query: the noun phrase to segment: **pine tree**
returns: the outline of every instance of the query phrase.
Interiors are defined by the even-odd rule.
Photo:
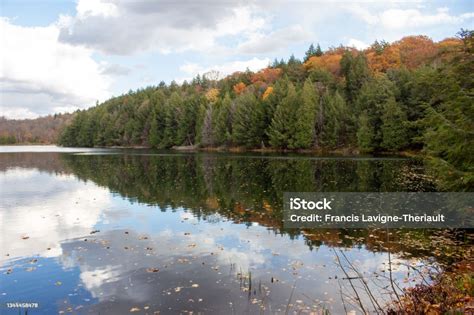
[[[387,101],[394,98],[395,85],[385,76],[380,76],[370,80],[363,86],[359,93],[356,104],[356,113],[361,113],[365,111],[373,133],[373,137],[371,142],[372,150],[379,150],[381,147],[381,143],[383,139],[381,127],[382,125],[382,117],[385,105]]]
[[[195,139],[196,122],[198,114],[199,106],[199,97],[193,94],[189,96],[181,103],[181,107],[176,109],[176,118],[178,122],[176,134],[176,145],[191,145],[194,143]]]
[[[205,107],[202,126],[201,131],[200,143],[201,145],[206,147],[213,146],[215,143],[214,135],[213,116],[214,108],[212,104],[208,104]]]
[[[159,131],[158,127],[157,114],[155,110],[152,111],[151,119],[149,136],[149,140],[148,140],[150,145],[155,148],[158,148],[161,141],[160,137],[159,136]]]
[[[358,145],[359,149],[363,152],[370,152],[374,150],[374,132],[373,128],[370,124],[368,115],[366,111],[363,111],[359,116],[357,136]]]
[[[299,98],[297,93],[293,84],[289,82],[287,95],[276,108],[268,133],[270,143],[273,147],[282,148],[287,148],[291,149],[296,147],[295,134],[295,125],[297,118],[296,113],[299,103]]]
[[[306,62],[308,59],[316,54],[316,51],[314,47],[313,42],[309,47],[307,51],[305,52],[305,56],[304,61]]]
[[[332,94],[326,94],[324,97],[326,116],[325,123],[322,129],[321,142],[324,146],[332,147],[333,148],[344,145],[349,145],[352,137],[352,122],[347,104],[342,96],[337,91]]]
[[[316,125],[318,96],[315,87],[309,78],[305,81],[301,95],[301,105],[297,111],[295,126],[295,148],[302,148],[306,149],[312,146],[314,142],[316,134],[316,130],[315,129]]]
[[[232,111],[231,113],[232,105],[232,101],[229,94],[227,92],[218,111],[216,124],[215,128],[216,132],[216,140],[217,144],[222,145],[228,145],[232,140]]]
[[[381,147],[385,149],[390,151],[394,151],[399,150],[403,148],[408,144],[407,129],[407,122],[406,115],[400,107],[392,96],[384,105],[382,119],[382,140]]]
[[[176,119],[176,109],[180,107],[182,103],[182,99],[178,92],[173,92],[168,100],[165,104],[164,109],[164,132],[162,142],[160,145],[161,147],[166,148],[172,147],[172,146],[177,144],[176,141],[176,131],[178,126],[178,122]]]
[[[315,53],[314,54],[314,55],[319,57],[323,55],[323,52],[318,42]]]
[[[341,71],[345,78],[345,85],[346,97],[349,103],[355,102],[362,87],[371,77],[370,71],[368,67],[367,59],[363,53],[359,53],[354,57],[351,51],[346,51],[343,56],[340,63],[341,65]]]
[[[236,108],[233,123],[233,139],[236,144],[249,147],[253,147],[261,145],[263,140],[264,127],[262,123],[264,114],[263,107],[252,93],[245,93],[236,98]]]

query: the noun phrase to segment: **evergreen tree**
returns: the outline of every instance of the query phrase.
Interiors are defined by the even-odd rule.
[[[319,57],[323,55],[323,52],[318,42],[314,55]]]
[[[274,114],[271,125],[268,132],[269,140],[271,145],[278,148],[287,148],[291,149],[296,148],[295,134],[296,136],[295,125],[297,118],[296,114],[299,103],[299,98],[297,93],[293,84],[289,83],[286,97],[281,102],[277,107]]]
[[[359,117],[358,125],[359,127],[357,133],[357,140],[359,149],[363,152],[370,152],[374,150],[374,144],[373,144],[375,136],[374,130],[373,126],[371,126],[367,112],[363,111]]]
[[[161,147],[166,148],[172,147],[172,146],[177,144],[176,139],[177,139],[176,135],[176,131],[178,126],[178,122],[176,119],[176,109],[182,107],[182,99],[178,92],[173,92],[170,97],[169,100],[165,103],[163,117],[164,115],[164,132],[162,141],[160,145]]]
[[[158,148],[161,142],[161,138],[159,136],[159,130],[158,123],[157,118],[158,120],[157,114],[155,110],[153,110],[151,117],[150,131],[149,136],[149,143],[152,147],[157,148]]]
[[[269,145],[269,136],[268,138],[269,131],[275,111],[277,107],[285,97],[287,93],[289,81],[287,76],[285,76],[280,79],[276,81],[273,87],[272,93],[263,101],[264,111],[264,119],[263,125],[265,130],[264,137],[264,142]]]
[[[324,100],[326,111],[326,116],[325,123],[322,129],[321,142],[324,146],[333,148],[344,145],[350,145],[353,137],[353,125],[347,105],[343,97],[336,91],[332,94],[327,94],[324,96]]]
[[[263,107],[252,93],[243,93],[236,100],[236,108],[233,120],[233,138],[236,144],[249,147],[261,145],[263,140],[264,127],[262,123],[264,114]]]
[[[402,109],[397,103],[392,96],[384,105],[382,119],[382,127],[381,125],[383,139],[380,147],[390,151],[394,151],[399,150],[403,148],[408,144],[407,131],[407,121],[406,116]]]
[[[191,145],[194,143],[195,139],[196,122],[198,114],[199,108],[199,97],[195,95],[191,95],[184,99],[180,107],[176,108],[176,119],[178,123],[176,133],[176,145]]]
[[[395,85],[385,76],[380,76],[370,80],[363,86],[359,93],[356,106],[358,114],[364,111],[367,118],[372,129],[371,132],[372,133],[371,150],[378,150],[381,148],[382,136],[382,132],[381,128],[382,124],[382,115],[384,111],[385,104],[390,100],[394,98]],[[367,149],[365,146],[363,150]]]
[[[213,146],[215,143],[214,135],[213,116],[214,108],[212,104],[208,104],[202,108],[204,108],[203,122],[201,127],[201,131],[200,144],[203,146]]]
[[[353,103],[357,98],[359,92],[364,84],[369,80],[371,76],[370,71],[368,67],[367,59],[363,53],[359,53],[354,57],[351,51],[346,51],[343,56],[340,63],[341,65],[341,71],[345,79],[345,87],[346,97],[349,103]]]
[[[309,47],[305,54],[304,62],[308,61],[309,59],[310,58],[314,56],[322,56],[323,54],[322,50],[318,42],[316,49],[313,44],[313,42]]]
[[[216,140],[217,144],[224,145],[228,145],[232,140],[232,101],[229,94],[227,93],[224,98],[220,107],[219,107],[216,124]]]
[[[310,57],[315,56],[316,52],[316,49],[314,47],[313,42],[309,47],[307,51],[305,52],[305,56],[304,61],[306,62]]]
[[[303,148],[305,149],[311,147],[314,143],[316,132],[317,106],[319,99],[315,87],[309,78],[305,81],[301,95],[301,105],[297,110],[295,126],[295,141],[294,148]]]

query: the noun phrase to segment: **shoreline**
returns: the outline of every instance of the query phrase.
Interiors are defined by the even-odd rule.
[[[203,147],[193,145],[191,146],[174,146],[165,150],[169,150],[179,152],[212,152],[243,153],[247,152],[262,153],[292,153],[312,155],[331,155],[352,156],[375,155],[387,155],[409,157],[415,158],[418,157],[426,157],[422,150],[383,151],[373,152],[361,152],[359,149],[350,147],[346,148],[330,149],[319,148],[307,149],[280,149],[268,147],[260,148],[249,148],[238,146]],[[90,148],[105,149],[119,149],[154,150],[154,147],[143,145],[132,145],[130,146],[100,146],[92,147]],[[53,146],[64,147],[54,143],[18,143],[14,144],[1,144],[0,146]]]

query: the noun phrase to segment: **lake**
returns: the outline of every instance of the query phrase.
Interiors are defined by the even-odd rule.
[[[427,270],[449,262],[431,240],[439,236],[436,231],[414,230],[306,230],[284,229],[282,225],[282,197],[284,191],[385,191],[436,191],[420,160],[395,157],[316,157],[312,155],[240,153],[181,153],[160,151],[115,149],[68,149],[51,146],[0,147],[0,236],[0,314],[19,314],[18,309],[6,307],[6,303],[25,302],[39,304],[27,314],[77,313],[82,314],[180,314],[188,313],[223,314],[314,314],[342,314],[352,311],[373,313],[397,297],[394,292],[427,280],[423,275]]]

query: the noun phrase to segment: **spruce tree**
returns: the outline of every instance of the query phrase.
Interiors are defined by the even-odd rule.
[[[314,54],[315,56],[319,56],[318,57],[323,55],[323,52],[321,48],[319,43],[318,42],[315,53]]]
[[[216,131],[216,143],[220,145],[227,145],[231,143],[232,137],[232,112],[231,114],[232,101],[229,94],[227,92],[220,106],[218,111],[215,129]]]
[[[307,51],[305,52],[305,56],[304,61],[306,62],[308,59],[316,54],[316,51],[314,47],[313,42],[309,47]]]
[[[315,87],[309,78],[305,81],[301,95],[301,105],[297,110],[295,126],[295,141],[294,148],[308,148],[312,146],[314,142],[316,134],[316,130],[315,129],[316,125],[318,96]]]
[[[161,141],[160,137],[159,136],[159,132],[158,125],[156,109],[152,111],[151,119],[149,136],[149,140],[148,140],[150,145],[155,148],[158,148]]]
[[[295,134],[295,125],[297,118],[296,113],[299,103],[299,98],[297,93],[293,84],[289,83],[286,97],[281,102],[276,108],[268,134],[270,143],[273,147],[282,148],[287,148],[292,149],[296,147]]]
[[[358,146],[361,152],[370,152],[374,150],[374,133],[373,126],[371,126],[367,112],[363,111],[359,116],[358,125],[357,138]]]
[[[394,151],[402,149],[408,144],[407,122],[406,115],[397,103],[394,97],[390,97],[384,105],[382,119],[382,140],[381,147],[385,149],[390,151]]]
[[[248,147],[254,147],[262,144],[264,131],[263,120],[264,112],[262,104],[260,103],[252,93],[245,93],[236,98],[236,108],[233,123],[233,139],[236,144]]]

